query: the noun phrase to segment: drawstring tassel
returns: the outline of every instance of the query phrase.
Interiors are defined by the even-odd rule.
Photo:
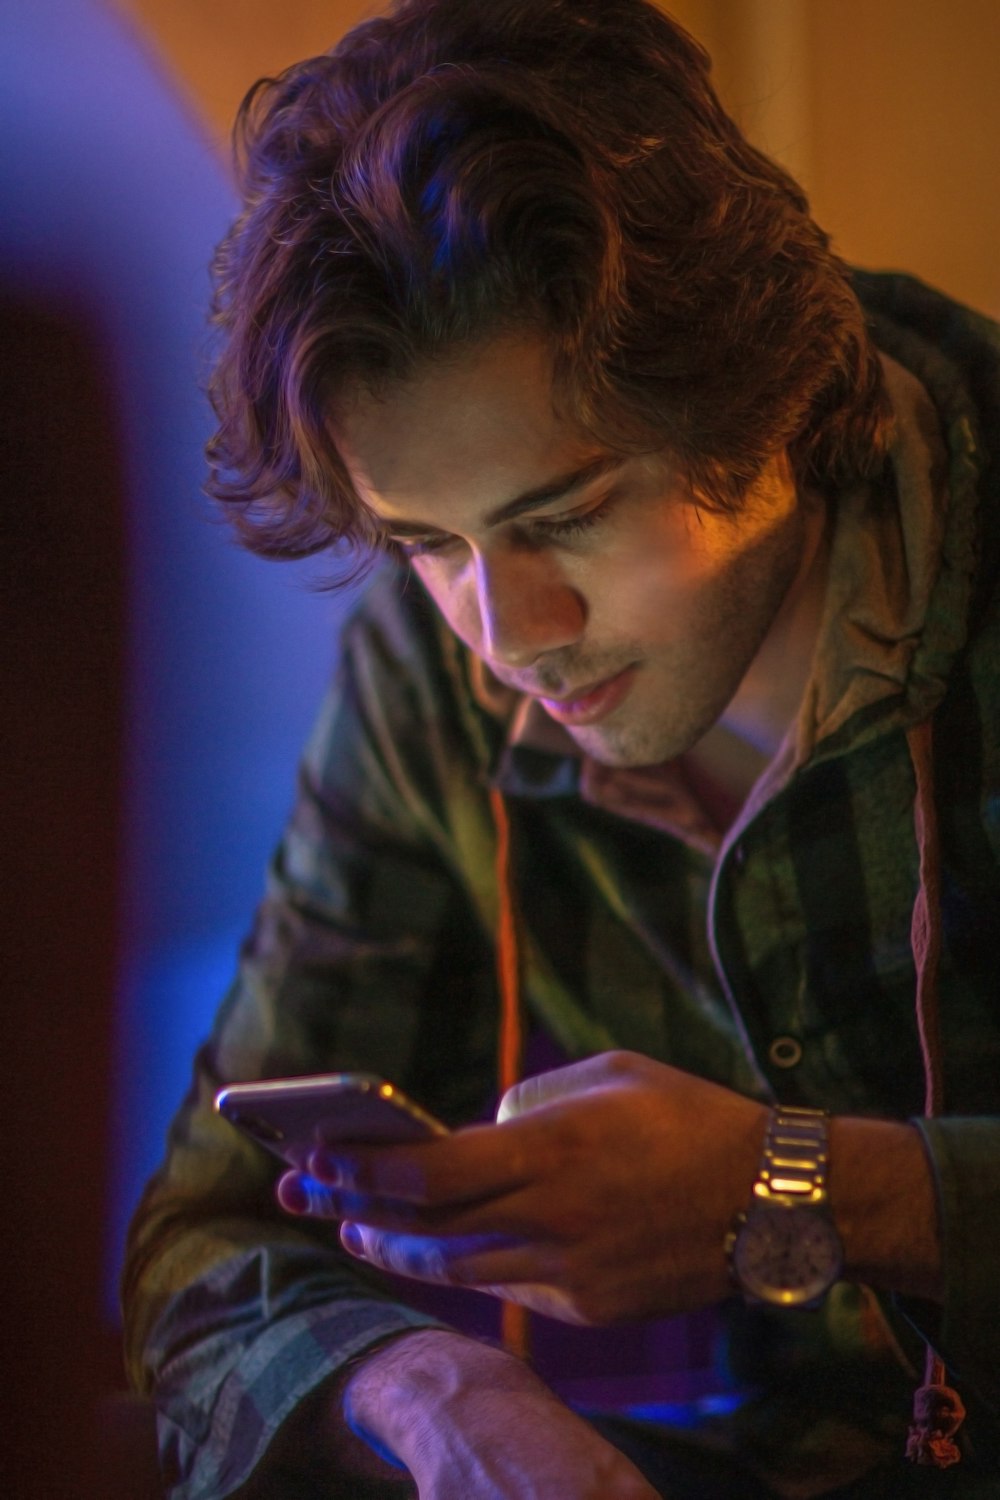
[[[914,1419],[908,1430],[906,1457],[918,1465],[946,1468],[960,1461],[962,1452],[952,1438],[965,1417],[965,1408],[956,1391],[945,1383],[944,1363],[929,1349],[924,1384],[916,1391],[914,1399]]]
[[[907,739],[916,780],[914,821],[919,855],[919,887],[912,915],[911,942],[916,968],[916,1015],[925,1075],[925,1114],[929,1119],[941,1113],[943,1097],[943,1067],[938,1005],[937,972],[941,948],[940,849],[933,790],[933,745],[930,719],[907,730]],[[966,1415],[960,1396],[947,1384],[944,1363],[928,1346],[924,1382],[914,1394],[913,1423],[909,1426],[905,1457],[919,1465],[946,1468],[960,1461],[961,1453],[953,1437]]]
[[[497,968],[500,996],[500,1021],[498,1047],[498,1086],[501,1096],[521,1078],[524,1044],[520,994],[518,936],[514,905],[509,815],[501,792],[496,788],[490,788],[490,803],[497,834],[496,861],[496,877],[498,897]],[[512,1353],[526,1359],[531,1349],[527,1308],[505,1300],[501,1305],[501,1336],[504,1346]]]

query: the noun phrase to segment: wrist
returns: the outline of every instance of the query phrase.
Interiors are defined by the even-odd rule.
[[[369,1445],[352,1431],[344,1418],[343,1403],[345,1389],[363,1360],[372,1358],[383,1345],[376,1344],[368,1351],[347,1361],[302,1399],[282,1423],[249,1481],[238,1493],[248,1500],[268,1500],[294,1480],[305,1485],[309,1493],[347,1493],[346,1484],[352,1493],[370,1493],[376,1485],[380,1496],[410,1496],[414,1493],[409,1476],[385,1464]]]
[[[733,1279],[748,1300],[789,1308],[817,1308],[843,1272],[844,1254],[830,1206],[829,1179],[829,1116],[825,1111],[807,1107],[775,1106],[769,1113],[759,1165],[747,1208],[738,1216],[727,1240],[727,1255]]]
[[[380,1348],[353,1373],[343,1392],[343,1416],[352,1430],[389,1461],[412,1468],[411,1457],[429,1435],[439,1436],[462,1399],[481,1391],[522,1390],[533,1386],[545,1389],[525,1364],[503,1351],[445,1329],[428,1329],[411,1332]]]
[[[830,1177],[831,1203],[845,1253],[845,1276],[876,1288],[940,1302],[942,1294],[942,1264],[937,1199],[931,1168],[917,1128],[904,1122],[838,1117],[831,1122]]]

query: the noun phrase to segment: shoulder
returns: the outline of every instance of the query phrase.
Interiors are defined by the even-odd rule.
[[[1000,364],[1000,323],[912,275],[898,272],[855,271],[851,275],[852,284],[861,303],[875,323],[884,322],[912,332],[962,364],[976,357],[987,367]]]

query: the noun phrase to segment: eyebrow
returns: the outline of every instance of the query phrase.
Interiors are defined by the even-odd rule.
[[[599,457],[576,469],[523,492],[485,516],[485,526],[490,529],[565,497],[622,467],[626,460],[622,454],[612,454]],[[439,528],[416,521],[396,521],[383,517],[377,517],[391,536],[398,537],[422,537],[439,532]]]

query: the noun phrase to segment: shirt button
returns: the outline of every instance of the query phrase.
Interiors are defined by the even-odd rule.
[[[796,1038],[789,1036],[781,1036],[774,1039],[771,1043],[768,1050],[769,1059],[774,1066],[785,1069],[795,1067],[802,1059],[802,1046]]]

